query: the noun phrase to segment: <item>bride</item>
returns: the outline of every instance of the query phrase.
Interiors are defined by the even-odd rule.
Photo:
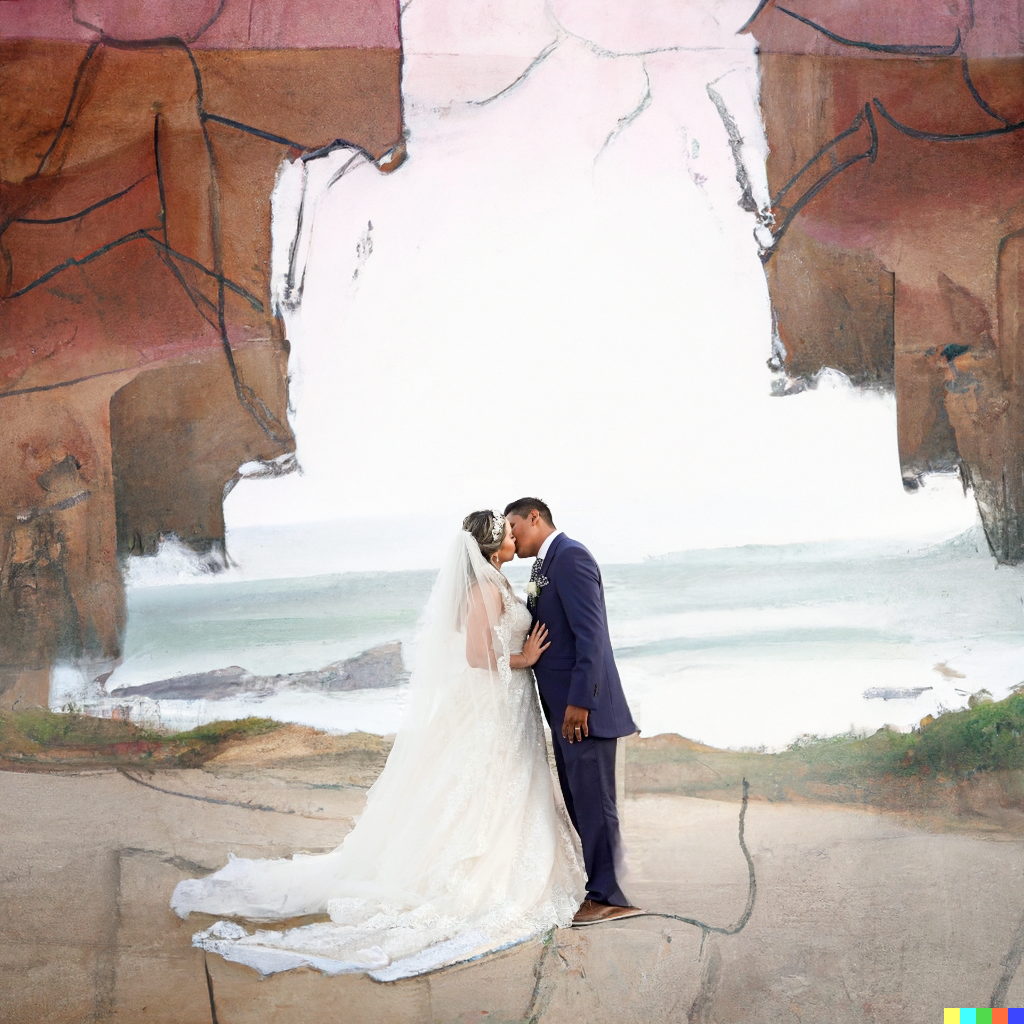
[[[170,906],[183,918],[192,911],[263,921],[326,913],[331,919],[284,930],[248,930],[236,922],[220,921],[193,937],[194,944],[265,973],[307,965],[329,973],[364,972],[381,981],[414,975],[520,942],[555,926],[568,927],[586,892],[582,853],[548,764],[542,720],[531,669],[546,647],[546,632],[515,595],[500,567],[515,554],[515,542],[503,515],[484,510],[468,515],[432,590],[417,637],[407,710],[384,770],[368,793],[364,812],[338,849],[325,855],[272,860],[230,858],[226,866],[208,877],[181,881],[174,891]]]

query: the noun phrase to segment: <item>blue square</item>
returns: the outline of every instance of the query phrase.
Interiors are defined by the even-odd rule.
[[[1024,1008],[1008,1008],[1008,1018],[1009,1024],[1024,1024]]]

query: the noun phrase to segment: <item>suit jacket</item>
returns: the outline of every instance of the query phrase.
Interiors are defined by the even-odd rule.
[[[549,583],[541,589],[533,610],[534,620],[546,624],[550,645],[533,668],[548,722],[559,730],[568,704],[589,709],[588,729],[592,736],[611,738],[629,735],[637,731],[624,695],[611,647],[603,586],[599,568],[591,553],[580,543],[562,534],[554,539],[543,562],[542,573]]]

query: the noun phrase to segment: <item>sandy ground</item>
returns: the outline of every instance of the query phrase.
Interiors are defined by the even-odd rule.
[[[258,857],[330,849],[346,834],[361,806],[377,755],[368,750],[360,764],[285,736],[269,736],[196,769],[145,773],[100,769],[75,773],[0,772],[0,1021],[30,1024],[110,1020],[168,1022],[364,1022],[564,1021],[813,1022],[921,1022],[939,1020],[942,1006],[986,1006],[1001,984],[1004,1005],[1024,1005],[1024,972],[1016,973],[1024,946],[1024,850],[1018,840],[992,832],[942,833],[864,809],[771,803],[752,791],[744,834],[755,866],[757,896],[750,921],[735,935],[703,934],[697,927],[657,916],[556,934],[550,939],[417,979],[382,986],[358,975],[330,979],[306,970],[261,979],[252,971],[191,949],[190,935],[210,919],[179,920],[166,905],[175,882],[221,865],[229,852]],[[748,893],[748,870],[738,842],[738,804],[657,793],[626,799],[623,816],[631,870],[625,889],[640,905],[729,928],[741,917]]]

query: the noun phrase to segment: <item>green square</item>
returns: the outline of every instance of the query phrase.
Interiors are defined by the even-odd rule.
[[[992,1024],[992,1008],[978,1008],[976,1011],[976,1016],[975,1018],[976,1024]]]

